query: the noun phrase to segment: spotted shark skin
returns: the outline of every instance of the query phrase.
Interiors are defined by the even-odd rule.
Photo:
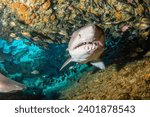
[[[2,74],[0,72],[0,93],[14,93],[18,91],[20,91],[26,89],[26,87],[22,84],[10,79],[6,77]]]
[[[104,64],[100,59],[101,56],[104,51],[105,45],[105,39],[104,32],[99,27],[94,24],[89,24],[85,26],[74,32],[72,35],[68,45],[68,50],[71,57],[63,64],[60,70],[61,70],[67,65],[71,62],[84,63],[90,63],[95,66],[101,69],[105,69],[105,65]]]

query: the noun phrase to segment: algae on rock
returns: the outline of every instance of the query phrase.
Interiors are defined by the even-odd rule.
[[[88,23],[95,23],[101,27],[106,31],[107,31],[107,35],[116,36],[120,36],[120,32],[124,33],[124,26],[129,27],[130,32],[137,31],[136,36],[144,39],[150,34],[148,29],[150,24],[150,9],[149,4],[150,4],[148,0],[143,0],[142,2],[138,0],[131,1],[113,0],[104,1],[102,0],[67,0],[69,1],[61,0],[27,0],[29,1],[23,0],[0,0],[0,20],[1,18],[0,25],[2,23],[0,36],[6,39],[12,38],[10,34],[14,33],[16,37],[22,35],[22,31],[29,33],[27,37],[32,39],[33,41],[37,41],[37,37],[40,43],[51,43],[55,42],[58,43],[63,42],[67,42],[70,36],[74,31]],[[13,22],[15,25],[10,28],[9,22]],[[36,39],[33,38],[36,37]]]

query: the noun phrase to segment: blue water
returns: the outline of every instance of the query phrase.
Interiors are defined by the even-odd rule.
[[[85,64],[80,64],[72,63],[70,64],[61,71],[59,71],[59,70],[64,62],[69,58],[68,52],[66,51],[67,45],[66,43],[62,44],[48,44],[48,48],[44,48],[41,46],[37,45],[29,40],[25,38],[21,38],[20,40],[15,40],[15,39],[11,42],[7,42],[6,40],[0,39],[0,73],[1,73],[10,78],[26,85],[27,89],[23,92],[26,95],[36,96],[40,96],[40,99],[58,99],[59,95],[59,92],[73,83],[78,81],[87,71],[93,70],[92,67]],[[118,44],[122,43],[121,42],[120,39],[115,39],[111,38],[113,39],[106,40],[105,45],[106,43],[106,51],[112,51],[107,53],[110,53],[104,55],[106,56],[101,59],[105,62],[106,66],[112,58],[115,58],[117,52]]]
[[[73,63],[69,65],[63,70],[60,72],[59,70],[62,64],[67,60],[69,56],[67,52],[66,53],[67,44],[49,44],[47,49],[46,49],[42,47],[38,46],[27,39],[25,38],[20,39],[22,40],[14,40],[11,42],[7,42],[6,40],[0,39],[0,72],[6,76],[12,79],[24,84],[28,87],[23,93],[37,96],[35,95],[41,95],[42,99],[52,99],[57,98],[56,94],[58,94],[60,90],[66,87],[73,82],[77,81],[80,75],[83,75],[83,73],[86,69],[88,65],[82,64],[77,64]],[[38,73],[33,73],[34,71],[38,71]]]

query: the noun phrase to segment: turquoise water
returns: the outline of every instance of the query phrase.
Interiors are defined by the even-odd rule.
[[[32,95],[33,97],[37,95],[40,95],[41,99],[57,99],[57,96],[60,90],[66,87],[73,82],[76,82],[81,74],[85,71],[86,71],[87,65],[83,64],[77,64],[73,63],[69,65],[63,70],[60,72],[59,70],[62,64],[67,60],[69,56],[66,51],[67,45],[68,44],[49,44],[47,50],[42,47],[38,46],[27,39],[25,38],[20,39],[22,40],[14,40],[11,42],[7,42],[6,40],[0,39],[0,72],[6,76],[21,83],[26,84],[27,88],[23,93],[28,95]]]
[[[21,38],[21,40],[15,40],[15,39],[11,42],[7,42],[6,40],[0,39],[0,72],[9,78],[24,84],[27,86],[27,90],[23,91],[21,95],[23,94],[23,99],[30,99],[30,95],[34,100],[34,97],[40,99],[59,99],[60,94],[61,90],[66,88],[79,80],[83,75],[89,71],[93,70],[94,67],[83,64],[72,63],[70,64],[61,71],[59,71],[59,70],[64,62],[69,58],[69,55],[67,51],[66,52],[67,45],[68,47],[67,43],[61,44],[48,44],[48,46],[46,49],[41,46],[35,44],[29,40],[25,38]],[[107,40],[106,41],[106,51],[105,56],[101,58],[105,63],[106,65],[110,63],[112,59],[119,55],[118,54],[119,43],[121,46],[122,40],[118,39],[112,39],[114,38]],[[17,99],[21,99],[20,94],[19,94]]]

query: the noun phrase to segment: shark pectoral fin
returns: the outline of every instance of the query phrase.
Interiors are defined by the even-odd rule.
[[[91,62],[92,65],[103,70],[105,69],[105,65],[104,62],[100,61],[96,62]]]
[[[69,58],[62,66],[59,71],[60,71],[72,61],[72,58]]]
[[[6,77],[0,73],[0,92],[3,93],[10,93],[23,90],[27,88],[22,84],[13,80],[10,79]]]
[[[9,78],[10,82],[9,80],[10,84],[12,84],[13,88],[14,86],[14,91],[18,91],[25,90],[27,87],[25,85],[10,79]]]

